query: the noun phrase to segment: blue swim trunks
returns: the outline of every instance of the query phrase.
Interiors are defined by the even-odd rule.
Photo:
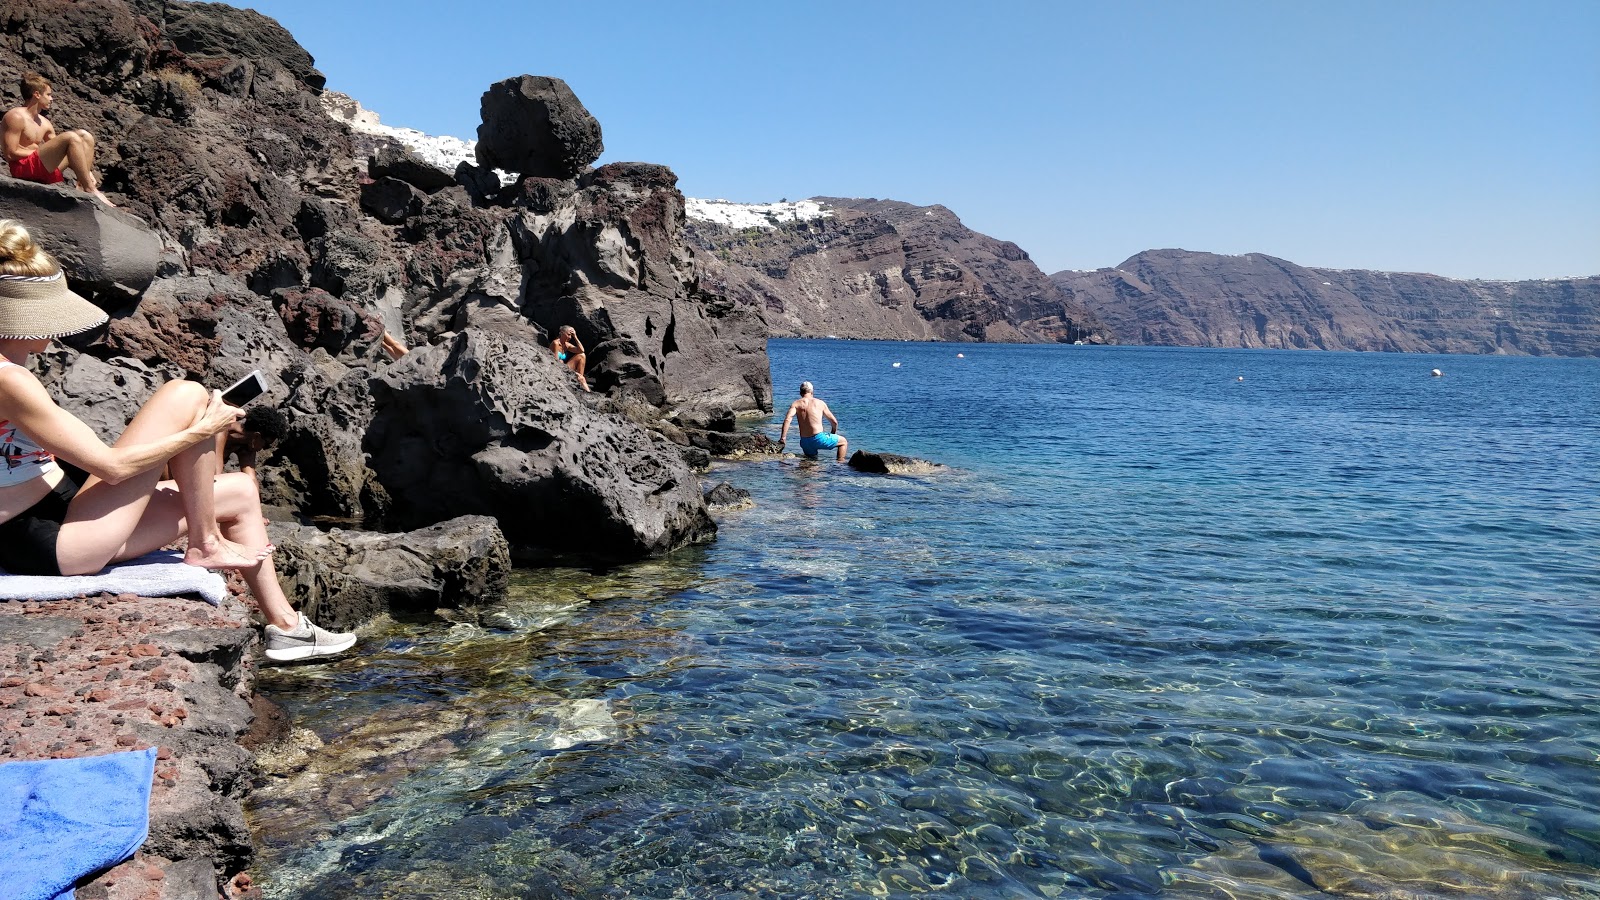
[[[800,438],[800,445],[806,457],[816,458],[820,450],[830,450],[836,448],[839,444],[838,435],[826,433],[820,433],[812,436]]]

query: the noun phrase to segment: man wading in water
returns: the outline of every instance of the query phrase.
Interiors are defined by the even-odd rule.
[[[779,440],[780,448],[785,444],[790,424],[798,415],[801,448],[807,458],[816,459],[820,450],[837,448],[837,461],[845,462],[848,443],[845,437],[838,433],[838,421],[825,402],[814,396],[812,384],[807,380],[800,385],[800,397],[792,403],[783,422]],[[824,433],[821,428],[824,418],[831,424],[831,433]]]

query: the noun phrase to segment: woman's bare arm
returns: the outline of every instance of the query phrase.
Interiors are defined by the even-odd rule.
[[[121,447],[107,446],[87,424],[56,404],[41,384],[29,373],[13,370],[0,373],[0,416],[9,420],[45,450],[113,484],[158,466],[182,450],[207,439],[228,426],[238,416],[238,410],[221,402],[220,395],[214,392],[208,405],[187,428],[157,441]]]

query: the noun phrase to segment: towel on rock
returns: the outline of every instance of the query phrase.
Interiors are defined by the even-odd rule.
[[[125,861],[142,845],[148,833],[150,796],[157,750],[150,749],[82,758],[0,763],[0,882],[6,897],[16,900],[71,900],[75,883],[84,876]]]
[[[196,593],[215,607],[227,596],[226,582],[222,576],[203,568],[182,563],[182,553],[162,550],[122,563],[114,564],[93,575],[71,576],[41,576],[0,573],[0,600],[54,600],[101,593],[127,593],[155,597]]]

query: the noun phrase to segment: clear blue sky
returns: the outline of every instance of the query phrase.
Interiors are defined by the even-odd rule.
[[[1175,247],[1224,253],[1264,252],[1306,265],[1425,272],[1468,278],[1527,278],[1600,274],[1600,6],[1595,0],[1255,2],[835,0],[712,2],[634,2],[259,0],[245,4],[281,21],[314,56],[331,89],[350,93],[389,124],[475,138],[479,96],[494,81],[526,73],[562,77],[601,123],[608,161],[646,161],[670,165],[687,195],[757,203],[822,195],[883,198],[948,206],[973,229],[1020,244],[1045,271],[1112,266],[1141,249]]]

